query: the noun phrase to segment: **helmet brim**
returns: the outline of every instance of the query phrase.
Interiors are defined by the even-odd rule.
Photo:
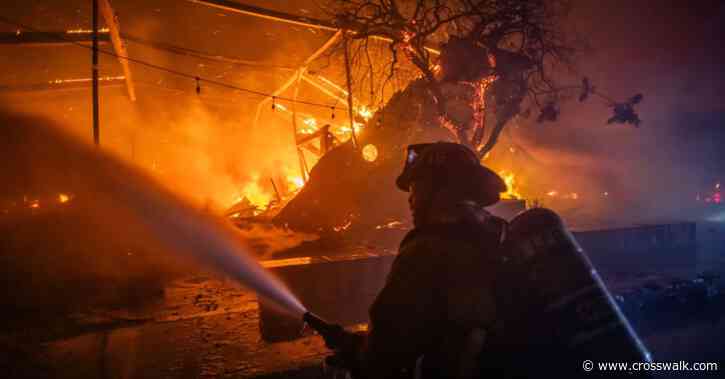
[[[462,185],[469,187],[476,201],[483,206],[492,205],[500,200],[500,194],[507,191],[506,185],[503,179],[496,173],[490,169],[484,166],[463,166],[451,172],[447,172],[444,178],[439,179],[449,181],[455,178],[463,181]],[[414,170],[404,170],[396,180],[396,186],[402,191],[409,192],[411,184],[416,180],[413,176]]]

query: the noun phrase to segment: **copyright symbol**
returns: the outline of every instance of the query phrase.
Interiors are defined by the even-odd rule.
[[[594,366],[593,362],[590,360],[584,360],[582,366],[584,370],[584,371],[589,372],[593,370],[593,366]]]

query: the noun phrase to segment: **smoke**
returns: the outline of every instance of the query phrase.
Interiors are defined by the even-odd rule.
[[[491,165],[515,171],[525,197],[536,199],[562,213],[569,224],[576,227],[598,227],[702,219],[706,213],[701,197],[725,176],[722,144],[725,140],[721,125],[725,117],[721,89],[725,77],[720,69],[723,59],[718,34],[722,35],[722,5],[705,2],[692,7],[669,2],[581,2],[573,5],[569,21],[577,32],[587,39],[588,48],[577,58],[576,71],[562,76],[559,81],[565,84],[577,84],[586,75],[600,92],[620,102],[637,93],[644,93],[644,101],[636,109],[644,122],[641,127],[605,123],[612,111],[601,99],[593,97],[581,104],[574,99],[564,102],[559,120],[554,123],[537,124],[531,120],[519,119],[509,129],[509,135],[496,148],[490,159]]]
[[[43,192],[54,193],[61,190],[73,196],[71,204],[79,210],[77,216],[88,219],[89,230],[81,231],[91,235],[105,228],[113,229],[117,239],[140,238],[145,245],[162,247],[164,251],[178,253],[204,263],[253,289],[262,296],[270,299],[291,313],[302,315],[304,308],[281,282],[265,271],[252,256],[252,252],[236,228],[228,222],[194,205],[190,197],[173,192],[148,175],[117,158],[112,153],[93,148],[63,133],[48,120],[26,116],[0,114],[0,121],[6,137],[1,144],[3,168],[3,180],[6,184],[4,198],[17,196],[18,190],[37,195]],[[75,244],[82,245],[88,237],[81,234],[72,237]],[[41,239],[49,238],[42,229],[35,232]],[[96,251],[99,260],[104,260],[105,250]],[[48,260],[53,261],[52,250],[48,250]],[[47,204],[40,202],[39,210]]]

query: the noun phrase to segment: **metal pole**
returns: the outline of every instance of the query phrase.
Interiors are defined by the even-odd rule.
[[[100,141],[99,130],[99,86],[98,57],[98,13],[99,9],[98,4],[98,0],[92,0],[92,26],[93,30],[92,41],[92,84],[93,118],[93,137],[95,145],[98,146]]]
[[[345,68],[347,88],[347,94],[348,112],[349,120],[351,131],[351,138],[354,149],[358,147],[354,124],[354,113],[351,83],[350,61],[349,52],[349,39],[345,38],[344,43],[344,48]]]

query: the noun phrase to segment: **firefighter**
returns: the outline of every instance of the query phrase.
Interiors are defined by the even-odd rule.
[[[495,317],[494,300],[491,287],[494,274],[485,270],[493,267],[497,252],[504,235],[505,221],[489,214],[484,208],[499,201],[500,193],[507,189],[503,180],[492,171],[482,166],[474,153],[463,145],[439,142],[409,146],[405,168],[395,184],[402,190],[410,193],[409,202],[415,227],[403,240],[386,282],[370,309],[370,333],[366,336],[351,336],[340,355],[332,358],[344,361],[330,364],[348,366],[357,378],[395,378],[416,376],[426,378],[462,378],[474,376],[487,330],[493,324]]]
[[[553,374],[565,378],[603,378],[612,373],[596,371],[595,362],[650,362],[651,357],[615,302],[584,253],[555,212],[538,207],[522,213],[508,223],[483,209],[497,202],[506,188],[500,177],[480,164],[474,153],[464,146],[451,143],[410,145],[405,168],[396,183],[401,190],[410,192],[409,201],[415,228],[405,236],[386,283],[370,309],[370,332],[366,335],[333,332],[336,341],[326,341],[339,352],[329,363],[348,368],[355,378],[482,378],[536,378]],[[633,370],[624,374],[631,378],[650,378],[647,372]]]

